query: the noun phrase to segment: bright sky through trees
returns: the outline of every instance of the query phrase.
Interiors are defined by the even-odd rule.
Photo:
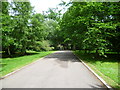
[[[43,11],[47,11],[49,7],[50,8],[54,8],[60,3],[61,3],[62,0],[30,0],[32,6],[34,6],[34,10],[38,13],[41,13]],[[71,0],[64,0],[62,1],[68,2]]]
[[[36,13],[42,13],[42,11],[47,11],[49,8],[56,8],[58,4],[60,4],[62,1],[64,1],[68,3],[70,0],[28,0],[28,1],[30,1],[31,4],[34,8],[35,11],[36,11]],[[8,0],[10,2],[14,0]],[[27,0],[23,0],[23,1],[27,1]],[[62,9],[62,7],[61,8],[59,7],[60,9]],[[16,0],[17,1],[17,0]],[[18,1],[19,1],[19,0]]]

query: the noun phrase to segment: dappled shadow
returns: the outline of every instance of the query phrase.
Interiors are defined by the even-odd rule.
[[[7,55],[4,53],[0,53],[0,54],[2,57],[3,58],[14,58],[24,56],[33,55],[38,54],[40,54],[36,52],[34,53],[27,53],[29,52],[25,53],[23,56],[21,53],[17,53],[10,55],[12,56]]]
[[[49,58],[50,59],[51,58],[55,58],[57,60],[61,61],[65,61],[76,62],[80,62],[74,54],[70,51],[60,51],[55,53],[54,53],[51,55],[49,55],[45,57],[46,59]]]
[[[57,52],[52,54],[45,57],[45,59],[50,60],[55,60],[55,62],[61,66],[63,68],[68,68],[68,63],[70,62],[74,63],[72,62],[81,62],[76,58],[78,57],[74,56],[74,54],[70,51],[59,51]]]

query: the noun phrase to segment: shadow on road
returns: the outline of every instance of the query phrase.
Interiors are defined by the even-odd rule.
[[[59,51],[55,53],[54,53],[51,55],[46,56],[45,59],[52,60],[54,59],[56,63],[57,61],[57,64],[61,64],[59,65],[64,68],[68,68],[68,63],[71,62],[80,62],[76,56],[70,51]]]
[[[74,54],[70,51],[60,51],[55,53],[54,53],[51,55],[46,56],[45,58],[47,59],[48,58],[56,58],[56,60],[65,61],[69,62],[67,61],[73,62],[80,62]]]

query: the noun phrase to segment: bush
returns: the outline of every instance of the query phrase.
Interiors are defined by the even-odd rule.
[[[42,40],[44,41],[38,41],[36,42],[37,46],[35,48],[36,51],[49,51],[54,49],[54,47],[51,47],[51,45],[50,41],[46,40]]]

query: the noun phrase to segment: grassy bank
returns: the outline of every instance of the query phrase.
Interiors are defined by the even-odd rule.
[[[120,74],[117,74],[120,73],[120,71],[119,73],[118,70],[118,66],[119,62],[118,64],[119,60],[119,55],[118,55],[114,53],[109,53],[111,52],[106,53],[108,57],[107,58],[101,57],[97,57],[96,58],[95,53],[85,54],[84,51],[75,51],[74,53],[81,59],[89,66],[100,76],[111,86],[114,88],[120,88],[120,82],[118,78],[118,77]]]
[[[4,58],[0,59],[1,61],[2,59],[2,64],[1,62],[2,67],[0,67],[0,72],[1,76],[0,74],[1,77],[9,73],[22,67],[26,65],[31,63],[36,60],[49,54],[53,53],[53,51],[41,52],[36,52],[31,51],[27,52],[27,54],[23,56],[19,56],[15,55],[17,56],[10,58]]]

